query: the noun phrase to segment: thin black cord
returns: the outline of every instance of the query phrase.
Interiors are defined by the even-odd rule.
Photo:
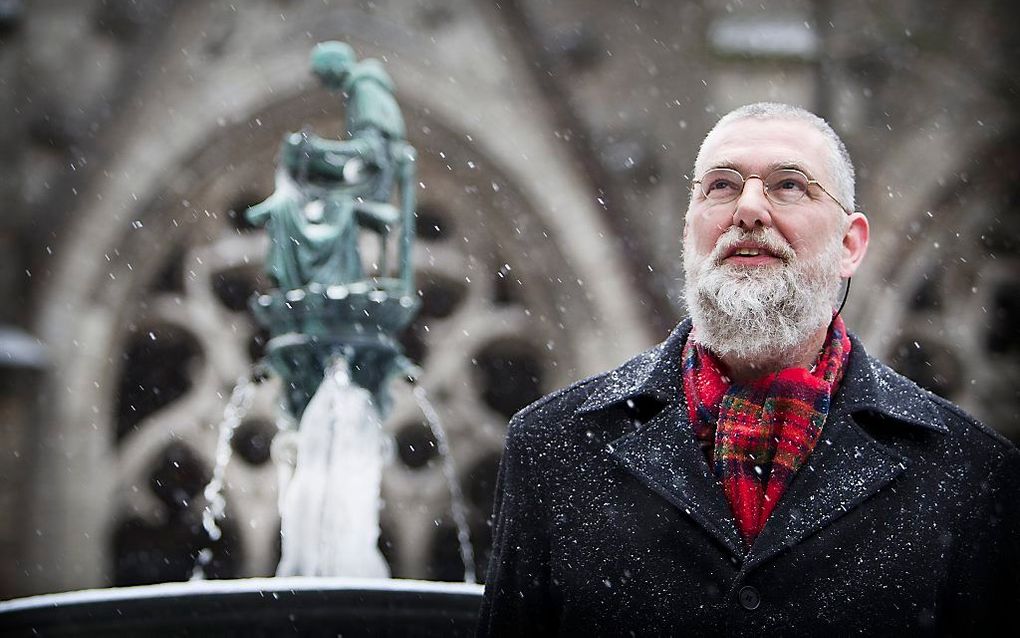
[[[850,289],[852,277],[848,277],[844,294],[842,302],[837,311],[836,314],[839,315],[844,307],[847,301]]]

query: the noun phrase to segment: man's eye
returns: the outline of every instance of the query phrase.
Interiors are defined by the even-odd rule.
[[[787,179],[779,182],[775,187],[782,190],[800,190],[804,188],[801,183],[795,180],[791,179]]]
[[[724,179],[718,179],[711,181],[708,185],[708,192],[717,191],[724,191],[732,189],[736,189],[736,184],[730,180]]]

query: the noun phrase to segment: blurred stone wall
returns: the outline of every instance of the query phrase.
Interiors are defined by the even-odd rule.
[[[0,359],[0,507],[0,554],[0,597],[73,588],[182,578],[198,543],[196,497],[208,473],[214,422],[231,382],[259,351],[260,339],[244,309],[244,298],[261,285],[257,263],[265,242],[238,214],[272,190],[272,162],[282,133],[309,122],[321,135],[339,130],[337,106],[307,74],[306,57],[314,42],[338,38],[383,61],[395,80],[421,160],[419,276],[427,312],[403,340],[420,364],[450,429],[482,565],[494,475],[507,417],[538,394],[613,365],[660,339],[682,314],[680,240],[690,172],[699,141],[718,116],[741,104],[766,98],[801,104],[828,118],[848,143],[858,169],[858,203],[872,217],[873,246],[844,313],[869,348],[930,389],[955,400],[1015,440],[1020,439],[1017,281],[1019,188],[1015,11],[1008,2],[880,1],[682,2],[398,0],[205,2],[182,0],[9,1],[0,3],[0,136],[5,214],[0,221],[0,319],[7,343],[38,341],[48,366]],[[434,446],[406,397],[399,396],[389,427],[398,445],[385,487],[384,550],[397,576],[457,579],[461,575]],[[271,396],[241,436],[229,494],[235,526],[216,566],[222,576],[268,575],[275,559],[274,476],[264,457],[273,433]]]

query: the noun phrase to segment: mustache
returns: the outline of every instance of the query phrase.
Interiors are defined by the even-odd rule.
[[[755,244],[787,263],[791,262],[796,256],[792,246],[783,239],[775,229],[768,227],[760,228],[750,231],[745,230],[738,227],[732,227],[720,236],[715,247],[709,256],[712,263],[718,267],[736,245],[750,242]]]

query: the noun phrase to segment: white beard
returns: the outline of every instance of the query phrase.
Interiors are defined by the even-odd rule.
[[[772,227],[751,232],[732,227],[720,237],[712,253],[706,256],[698,255],[690,244],[685,245],[684,260],[686,302],[695,328],[697,341],[719,356],[731,356],[758,365],[786,367],[791,364],[815,332],[830,322],[840,287],[841,238],[836,233],[818,256],[808,260],[799,260],[792,249]],[[746,267],[720,263],[731,246],[742,241],[753,241],[766,247],[784,262],[774,266]]]

